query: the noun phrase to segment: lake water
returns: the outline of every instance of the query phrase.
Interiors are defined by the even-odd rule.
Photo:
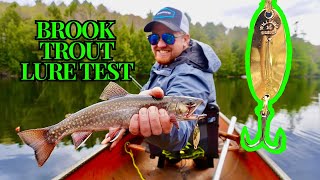
[[[74,112],[99,101],[100,94],[107,82],[24,82],[12,80],[0,80],[0,180],[15,179],[49,179],[57,175],[64,170],[99,147],[101,141],[105,134],[104,132],[96,133],[86,142],[86,146],[76,150],[72,144],[70,137],[66,137],[55,149],[49,159],[43,167],[39,168],[34,158],[34,153],[32,149],[21,142],[15,131],[16,126],[21,126],[22,130],[26,129],[44,127],[54,124],[62,120],[66,114]],[[273,105],[276,113],[271,125],[271,133],[275,133],[280,126],[286,131],[287,139],[287,148],[285,152],[278,155],[268,154],[292,179],[318,179],[320,173],[317,169],[320,159],[320,105],[319,101],[320,85],[320,79],[290,79],[283,96]],[[256,105],[249,91],[246,80],[238,79],[222,79],[220,78],[215,80],[218,97],[218,103],[222,112],[228,117],[234,116],[238,117],[239,127],[246,125],[254,134],[256,127],[256,117],[253,111]],[[136,93],[140,91],[132,82],[120,83],[120,85],[132,93]],[[138,80],[143,84],[146,80]]]

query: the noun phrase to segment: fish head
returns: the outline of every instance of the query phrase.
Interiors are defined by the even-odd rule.
[[[168,111],[174,113],[178,119],[182,119],[190,117],[194,112],[203,102],[203,100],[199,98],[184,96],[177,96],[175,97],[174,97],[168,108]]]

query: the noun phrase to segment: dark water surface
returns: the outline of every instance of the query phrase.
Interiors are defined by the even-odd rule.
[[[32,82],[23,82],[12,80],[0,80],[0,180],[15,179],[49,179],[55,176],[78,161],[100,146],[100,143],[105,134],[104,132],[96,133],[87,141],[85,146],[77,150],[74,149],[70,137],[66,137],[57,146],[44,166],[39,169],[34,158],[34,153],[31,148],[23,144],[14,131],[17,126],[21,126],[22,130],[26,129],[44,127],[54,124],[62,120],[66,114],[74,112],[99,101],[99,96],[107,82],[44,82],[40,83]],[[287,139],[287,150],[283,153],[279,155],[268,154],[292,179],[318,179],[320,172],[318,168],[320,160],[320,105],[319,101],[320,85],[320,79],[290,79],[283,95],[276,103],[274,107],[276,114],[272,121],[271,130],[273,135],[280,126],[286,131]],[[254,132],[256,128],[256,117],[253,111],[256,105],[248,89],[246,80],[238,79],[216,79],[216,85],[218,97],[218,103],[223,113],[228,117],[237,116],[238,122],[248,126],[251,132]],[[119,84],[133,94],[140,91],[132,82]],[[143,83],[145,80],[138,80]]]

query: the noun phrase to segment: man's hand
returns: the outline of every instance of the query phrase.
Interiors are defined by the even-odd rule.
[[[135,135],[139,135],[140,134],[145,137],[148,137],[152,135],[159,135],[163,133],[167,134],[170,133],[172,127],[172,123],[170,122],[170,118],[166,110],[162,109],[158,109],[157,107],[153,106],[152,106],[147,109],[148,108],[141,108],[138,114],[133,115],[130,122],[129,129],[130,132]],[[162,98],[164,97],[164,93],[162,89],[158,87],[156,87],[150,90],[143,91],[139,94],[146,95],[150,95],[156,98]]]
[[[121,128],[114,128],[110,127],[109,130],[109,132],[105,135],[105,139],[100,143],[102,144],[106,144],[113,140],[115,138],[116,138],[112,143],[110,147],[110,150],[114,148],[115,146],[121,139],[123,137],[126,130],[127,129]]]
[[[167,111],[163,109],[159,109],[154,106],[152,106],[147,109],[148,108],[142,108],[139,110],[139,114],[134,114],[131,119],[130,122],[129,127],[129,131],[134,135],[141,135],[145,137],[148,137],[152,135],[169,134],[171,131],[173,125],[170,121],[170,117],[167,112]],[[119,142],[125,132],[125,129],[121,129],[109,128],[109,132],[106,136],[104,140],[103,139],[102,144],[106,144],[111,141],[110,134],[114,137],[116,137],[114,135],[116,131],[120,131],[119,137],[113,142],[110,148],[111,149]],[[150,95],[156,98],[160,98],[160,99],[164,97],[164,93],[162,89],[158,87],[153,88],[153,89],[140,92],[141,95]]]

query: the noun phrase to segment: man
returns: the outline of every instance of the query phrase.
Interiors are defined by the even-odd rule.
[[[197,97],[203,99],[204,103],[197,109],[196,114],[201,114],[208,103],[214,103],[216,99],[216,93],[212,73],[217,71],[221,64],[219,59],[211,48],[211,47],[203,43],[190,39],[189,30],[189,23],[187,17],[180,11],[174,8],[167,7],[160,10],[153,18],[153,20],[144,27],[144,32],[151,32],[151,34],[147,37],[156,61],[151,70],[149,81],[143,87],[141,94],[148,94],[160,98],[164,96],[188,96]],[[135,114],[131,119],[129,129],[130,133],[137,135],[141,135],[145,137],[145,141],[162,149],[173,151],[179,151],[185,146],[195,126],[195,121],[187,121],[179,122],[179,130],[170,123],[170,117],[164,109],[157,109],[157,107],[151,106],[152,107],[140,109],[139,114]],[[113,142],[111,149],[120,140],[125,130],[121,129],[119,138]],[[103,144],[110,142],[111,138],[107,134]],[[110,132],[114,131],[112,128]]]

